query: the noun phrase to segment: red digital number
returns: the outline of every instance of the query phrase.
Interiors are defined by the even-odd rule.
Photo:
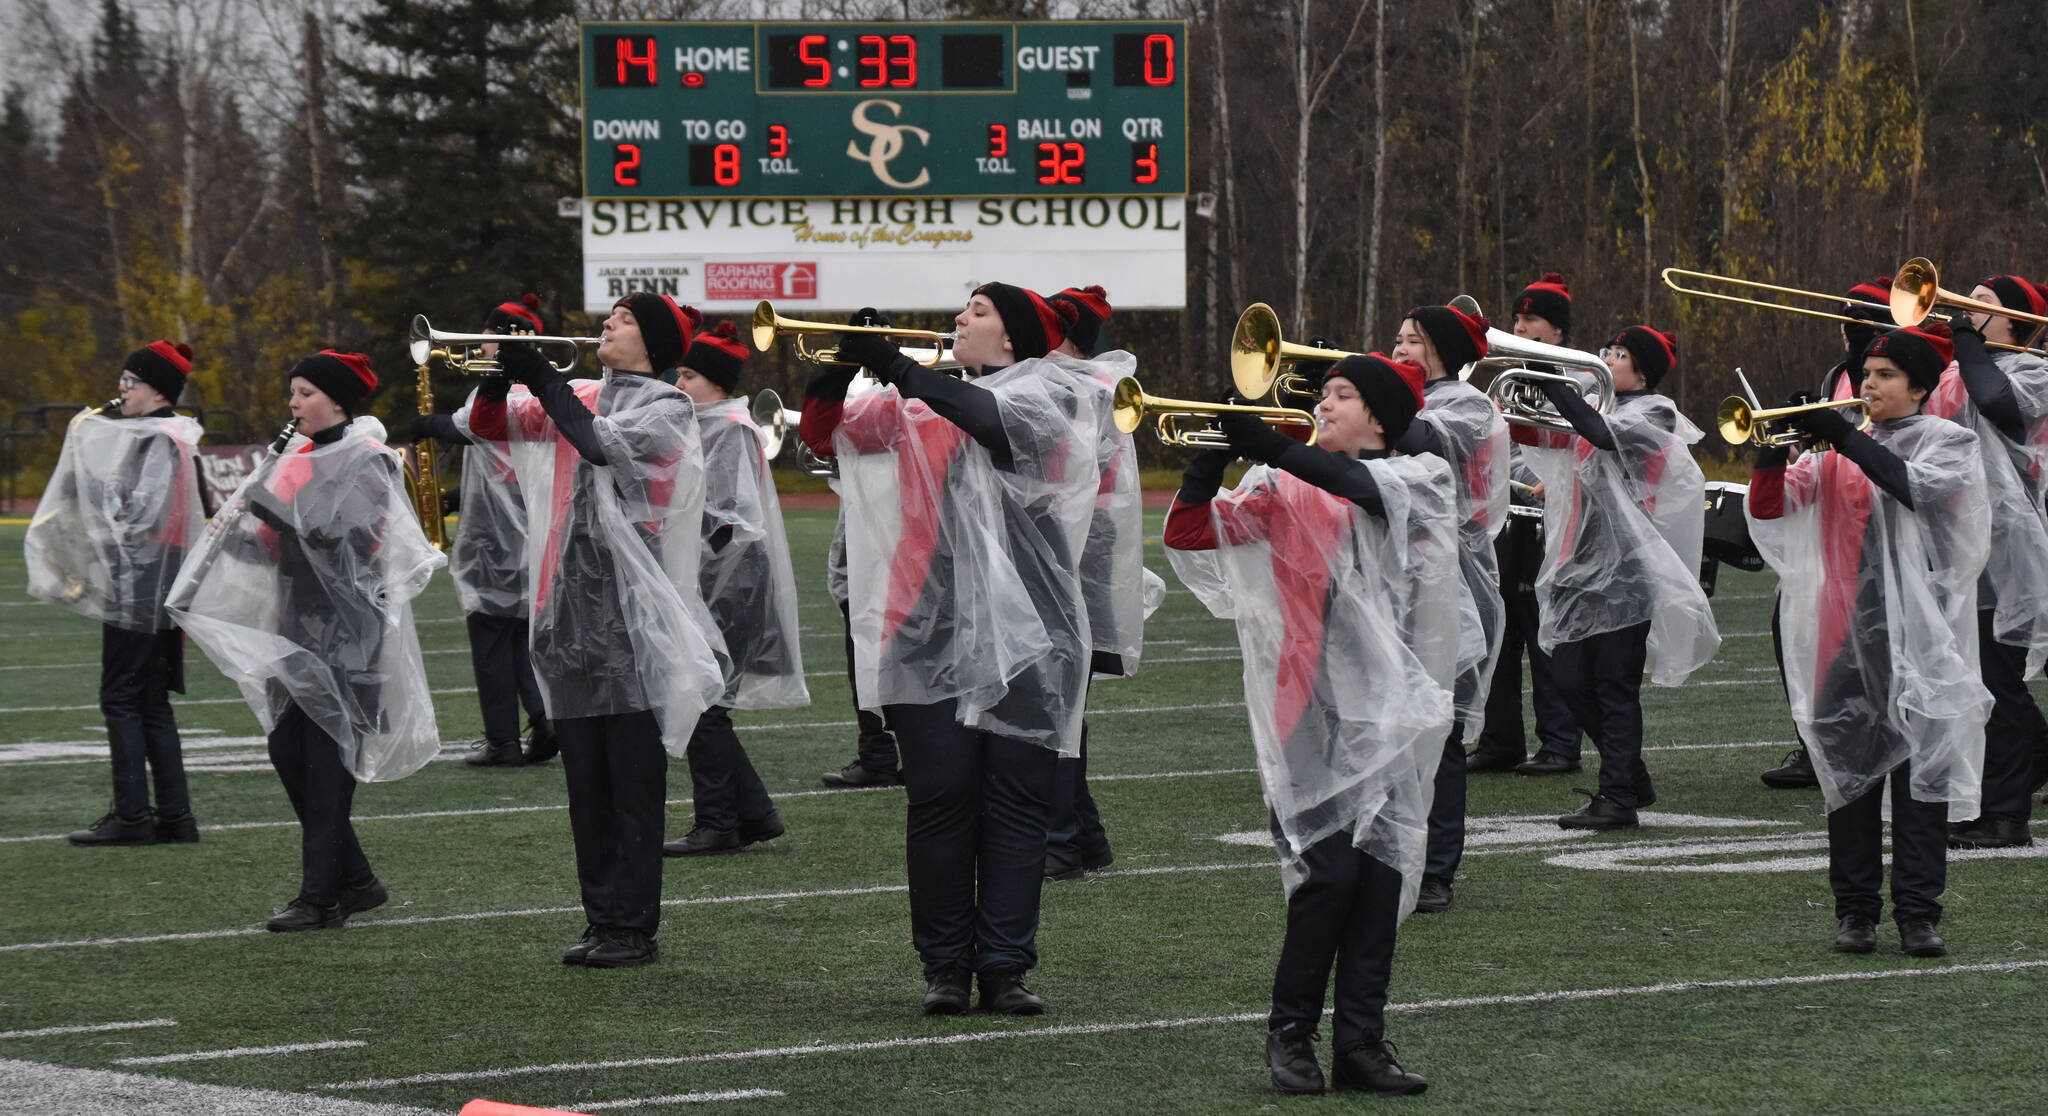
[[[768,156],[774,158],[781,158],[787,155],[789,146],[787,128],[781,125],[769,125],[768,130]]]
[[[615,59],[618,84],[625,87],[634,83],[628,75],[629,66],[644,68],[645,74],[644,84],[651,86],[656,84],[655,40],[651,36],[644,39],[645,56],[633,54],[630,38],[621,36],[615,42]]]
[[[917,78],[916,55],[917,46],[914,37],[907,35],[895,35],[889,37],[889,42],[896,52],[889,62],[892,76],[888,84],[895,88],[910,88],[915,86]],[[896,72],[900,64],[900,74]]]
[[[858,80],[858,85],[863,88],[882,88],[887,82],[888,46],[886,38],[879,35],[864,35],[859,37],[858,64],[863,71],[872,69],[872,75],[864,73]]]
[[[1006,157],[1009,150],[1009,131],[1006,125],[997,123],[988,125],[988,156],[992,158]]]
[[[715,183],[720,186],[728,187],[737,185],[740,180],[740,151],[736,145],[728,143],[717,144],[713,151],[713,178]]]
[[[910,88],[916,85],[916,40],[910,35],[864,35],[859,37],[857,62],[864,72],[857,82],[861,88]]]
[[[816,68],[816,74],[803,80],[803,86],[810,88],[823,88],[830,85],[832,73],[830,64],[827,58],[814,52],[824,47],[827,36],[814,34],[802,36],[799,42],[799,60],[805,64]]]
[[[1141,184],[1152,184],[1159,180],[1158,147],[1157,143],[1134,144],[1133,177],[1135,182]]]
[[[630,187],[640,185],[639,169],[641,162],[641,150],[638,144],[615,144],[614,161],[614,180],[616,185]]]
[[[1164,34],[1151,34],[1146,37],[1143,46],[1143,79],[1148,86],[1162,86],[1172,84],[1175,78],[1175,45],[1172,36]]]
[[[1042,185],[1082,185],[1086,151],[1082,144],[1074,142],[1062,144],[1043,142],[1038,145],[1038,183]]]

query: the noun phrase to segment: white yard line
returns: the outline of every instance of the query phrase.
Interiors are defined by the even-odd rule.
[[[592,1113],[659,1105],[785,1097],[785,1091],[757,1088],[724,1091],[688,1093],[593,1103],[573,1102],[573,1111]]]
[[[113,1064],[125,1066],[157,1065],[247,1057],[256,1057],[326,1050],[360,1048],[368,1045],[363,1040],[330,1040],[318,1042],[257,1047],[242,1047],[164,1055],[134,1057],[115,1060]]]
[[[964,1044],[1030,1038],[1053,1038],[1245,1023],[1266,1019],[1267,1011],[1233,1014],[976,1032],[847,1043],[822,1043],[749,1050],[586,1062],[571,1062],[357,1080],[312,1086],[319,1089],[350,1091],[461,1081],[488,1080],[549,1073],[583,1072]],[[2025,961],[1753,978],[1672,982],[1644,985],[1453,998],[1389,1004],[1388,1011],[1407,1012],[1580,1001],[1720,989],[1752,989],[1911,977],[2014,972],[2048,968],[2048,960]]]
[[[118,1022],[84,1025],[60,1026],[26,1030],[0,1031],[0,1039],[20,1039],[64,1035],[110,1032],[139,1029],[178,1026],[178,1021],[174,1019],[155,1019],[151,1020]]]
[[[0,1060],[0,1111],[10,1114],[190,1113],[203,1113],[209,1116],[363,1116],[447,1116],[449,1109],[434,1110],[332,1097],[196,1083],[161,1075],[55,1066],[20,1060]]]

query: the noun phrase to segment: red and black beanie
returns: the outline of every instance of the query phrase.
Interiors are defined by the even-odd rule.
[[[2048,300],[2040,289],[2024,277],[2006,274],[1989,276],[1978,281],[1980,285],[1991,288],[2003,308],[2029,313],[2038,316],[2048,314]]]
[[[1105,289],[1098,285],[1081,288],[1068,288],[1049,297],[1047,301],[1053,304],[1070,304],[1075,312],[1075,318],[1066,331],[1066,338],[1086,355],[1093,356],[1098,352],[1101,330],[1111,313]]]
[[[1952,330],[1944,323],[1931,323],[1927,326],[1897,329],[1880,335],[1868,347],[1864,356],[1887,358],[1905,372],[1912,386],[1931,393],[1936,388],[1943,373],[1953,360]]]
[[[528,292],[520,301],[507,301],[493,308],[487,316],[485,332],[510,334],[515,333],[547,334],[547,330],[540,312],[542,303],[538,295]]]
[[[333,400],[349,414],[353,416],[376,390],[379,382],[366,355],[323,350],[302,359],[291,368],[287,378],[302,378]]]
[[[1892,325],[1889,311],[1892,283],[1891,277],[1878,276],[1857,284],[1846,293],[1843,312],[1849,316],[1880,325]]]
[[[1020,360],[1046,356],[1063,341],[1078,312],[1072,303],[1062,302],[1064,313],[1032,290],[998,282],[990,282],[976,289],[974,294],[988,297],[1001,319],[1015,358]]]
[[[714,329],[696,334],[682,362],[683,366],[706,378],[730,394],[735,389],[743,366],[749,354],[749,347],[740,340],[735,325],[730,321],[722,321]]]
[[[678,367],[702,320],[702,314],[693,307],[680,306],[667,296],[653,292],[639,291],[628,294],[614,303],[614,307],[624,306],[632,312],[648,354],[652,370],[658,373]]]
[[[157,391],[170,403],[175,403],[182,393],[190,373],[193,351],[188,345],[163,339],[156,341],[128,355],[122,369]]]
[[[1423,387],[1427,374],[1421,365],[1403,361],[1396,361],[1378,352],[1347,356],[1331,367],[1324,380],[1340,377],[1350,380],[1359,392],[1366,407],[1380,423],[1390,444],[1404,436],[1423,404]]]
[[[1487,334],[1491,324],[1484,318],[1467,315],[1453,307],[1439,305],[1412,308],[1406,315],[1429,339],[1447,374],[1454,377],[1466,366],[1484,358],[1490,349]]]
[[[1533,315],[1547,320],[1563,333],[1570,334],[1572,297],[1560,272],[1547,272],[1540,279],[1525,287],[1517,296],[1513,304],[1513,313]]]
[[[1635,369],[1643,378],[1647,387],[1655,391],[1659,382],[1675,368],[1677,343],[1673,335],[1661,332],[1645,325],[1633,325],[1625,328],[1615,335],[1611,343],[1628,351]]]

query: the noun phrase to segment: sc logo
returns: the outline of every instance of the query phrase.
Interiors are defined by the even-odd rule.
[[[901,182],[890,173],[889,164],[903,152],[906,133],[914,135],[921,145],[928,145],[929,133],[924,129],[909,124],[888,123],[868,118],[868,112],[874,106],[883,106],[892,117],[901,117],[901,106],[895,102],[879,98],[859,102],[852,111],[852,123],[856,130],[874,138],[864,152],[858,140],[850,141],[847,151],[848,158],[867,163],[881,182],[894,189],[915,189],[928,183],[930,179],[928,168],[920,168],[915,178]]]

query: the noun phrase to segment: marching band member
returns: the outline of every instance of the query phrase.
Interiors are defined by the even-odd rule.
[[[1545,480],[1546,563],[1537,585],[1543,608],[1539,642],[1551,653],[1554,676],[1580,727],[1592,736],[1602,758],[1598,790],[1582,808],[1557,820],[1563,828],[1606,830],[1638,825],[1637,809],[1655,802],[1654,786],[1642,758],[1641,684],[1646,668],[1655,684],[1675,686],[1711,658],[1721,642],[1711,608],[1698,579],[1703,532],[1704,475],[1688,449],[1702,434],[1656,387],[1675,365],[1675,342],[1667,335],[1638,324],[1621,330],[1603,351],[1617,395],[1612,412],[1602,416],[1572,386],[1545,384],[1544,393],[1576,433],[1513,428]]]
[[[1384,1012],[1398,924],[1417,902],[1435,772],[1455,719],[1453,694],[1460,649],[1457,483],[1442,457],[1393,454],[1423,402],[1421,367],[1374,355],[1345,357],[1324,378],[1317,447],[1304,446],[1251,416],[1227,415],[1221,423],[1235,452],[1258,463],[1231,493],[1216,495],[1232,452],[1204,451],[1189,465],[1166,524],[1165,541],[1175,571],[1215,615],[1237,620],[1252,733],[1287,897],[1286,927],[1274,983],[1265,1059],[1275,1086],[1289,1093],[1316,1093],[1325,1086],[1313,1045],[1333,962],[1336,969],[1334,1088],[1420,1094],[1427,1080],[1401,1069],[1384,1038]]]
[[[2025,681],[2039,676],[2048,654],[2048,522],[2042,518],[2043,470],[2048,464],[2048,364],[2032,353],[1986,350],[1985,341],[2020,343],[2015,318],[1989,314],[1957,316],[1952,323],[1955,364],[1927,400],[1926,413],[1955,421],[1977,433],[1993,511],[1990,551],[1978,589],[1978,627],[1983,680],[1993,697],[1985,738],[1981,815],[1950,830],[1951,847],[1974,848],[2024,847],[2033,843],[2028,828],[2033,793],[2048,776],[2048,726]],[[2016,275],[1994,275],[1981,280],[1970,297],[2037,316],[2048,313],[2048,300],[2030,281]]]
[[[1861,397],[1868,402],[1871,427],[1864,435],[1835,409],[1794,415],[1788,421],[1836,451],[1806,454],[1788,467],[1785,447],[1762,450],[1753,470],[1747,508],[1753,540],[1783,581],[1783,627],[1792,712],[1812,752],[1828,812],[1830,877],[1838,921],[1836,952],[1874,951],[1881,901],[1883,783],[1890,778],[1893,910],[1906,954],[1942,957],[1947,945],[1937,932],[1946,873],[1945,822],[1973,817],[1978,812],[1985,719],[1992,701],[1980,678],[1977,641],[1970,638],[1977,584],[1990,548],[1992,507],[1975,434],[1921,409],[1952,356],[1948,340],[1935,334],[1908,328],[1876,337],[1865,352]]]
[[[1455,689],[1456,718],[1435,775],[1427,856],[1416,909],[1427,914],[1449,910],[1454,900],[1453,884],[1465,844],[1466,744],[1479,741],[1505,617],[1495,542],[1508,516],[1508,467],[1512,449],[1503,418],[1485,394],[1458,377],[1458,371],[1487,355],[1489,323],[1445,305],[1413,308],[1399,326],[1392,358],[1425,368],[1424,405],[1398,447],[1405,455],[1434,454],[1449,463],[1456,482],[1462,592],[1460,596],[1461,640]]]
[[[1065,324],[1056,310],[1033,292],[1000,282],[979,287],[956,321],[955,359],[975,378],[963,382],[918,366],[878,334],[847,334],[839,349],[887,387],[848,401],[843,394],[854,368],[827,365],[807,387],[800,433],[815,451],[837,455],[846,513],[849,584],[861,704],[883,708],[901,746],[908,805],[906,836],[913,937],[927,976],[924,1012],[949,1015],[968,1009],[970,974],[979,974],[982,1007],[1006,1014],[1039,1014],[1045,1006],[1024,979],[1038,959],[1035,940],[1046,851],[1046,820],[1058,755],[1076,753],[1092,645],[1078,567],[1097,491],[1098,409],[1110,405],[1103,385],[1071,364],[1043,359],[1060,342]]]
[[[183,638],[163,606],[188,545],[196,540],[204,523],[195,457],[202,432],[199,423],[172,410],[190,372],[191,348],[161,339],[128,355],[119,378],[118,414],[87,412],[74,419],[24,542],[30,595],[102,623],[101,710],[106,720],[113,780],[113,808],[92,825],[67,835],[73,845],[130,845],[197,842],[198,827],[190,806],[178,730],[168,692],[184,693]],[[153,778],[157,805],[150,807]]]
[[[698,575],[704,495],[703,460],[693,405],[670,381],[701,316],[659,294],[638,291],[619,300],[606,320],[597,356],[605,371],[601,379],[567,380],[529,344],[501,344],[500,362],[526,389],[515,393],[506,377],[488,377],[456,419],[471,437],[508,453],[527,507],[532,660],[561,753],[587,929],[562,955],[564,964],[611,968],[650,964],[658,958],[664,802],[668,756],[682,755],[695,724],[725,691],[721,641],[699,594]]]
[[[699,719],[685,754],[693,783],[694,825],[685,837],[664,844],[666,856],[700,856],[727,853],[783,835],[784,825],[733,728],[729,710],[794,708],[809,704],[799,646],[798,609],[793,570],[774,482],[746,397],[733,397],[748,350],[729,321],[711,332],[697,334],[685,355],[676,383],[695,405],[704,462],[705,489],[699,579],[701,594],[726,644],[728,664],[722,696]]]
[[[418,770],[439,751],[439,737],[410,604],[446,558],[428,542],[407,496],[400,457],[382,442],[385,432],[378,420],[359,414],[379,382],[366,356],[324,350],[298,361],[288,374],[296,435],[281,454],[268,455],[243,483],[210,532],[205,549],[192,553],[171,594],[171,613],[221,671],[236,682],[268,735],[268,752],[302,827],[302,884],[296,897],[266,925],[274,933],[339,928],[351,915],[383,905],[389,895],[371,868],[350,821],[355,783],[397,780]]]
[[[1581,769],[1581,732],[1553,679],[1549,653],[1539,644],[1540,612],[1535,585],[1543,563],[1543,521],[1540,515],[1512,516],[1497,537],[1495,546],[1506,618],[1486,705],[1483,732],[1466,761],[1470,773],[1513,771],[1532,776],[1575,773]],[[1519,292],[1513,303],[1512,333],[1517,337],[1553,345],[1569,345],[1572,327],[1572,297],[1561,273],[1548,272]],[[1520,446],[1512,446],[1510,472],[1524,487],[1510,493],[1511,502],[1541,508],[1541,477],[1525,463]],[[1538,746],[1534,758],[1528,757],[1522,709],[1522,658],[1527,650],[1530,689]]]

